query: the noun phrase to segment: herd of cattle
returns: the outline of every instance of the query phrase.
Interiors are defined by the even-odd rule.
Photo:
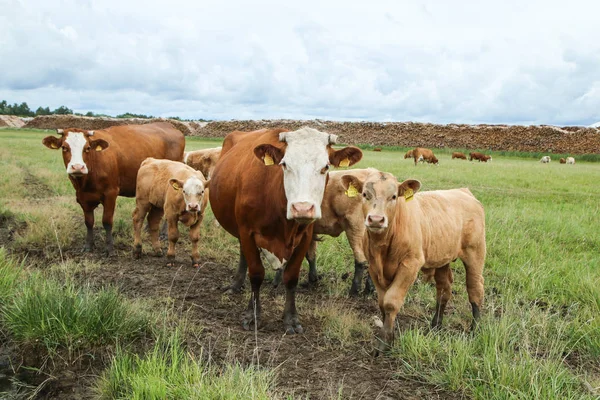
[[[247,310],[242,314],[242,324],[248,330],[253,323],[258,326],[261,313],[260,290],[265,274],[262,258],[266,259],[278,269],[274,284],[284,283],[286,294],[283,322],[287,334],[303,332],[295,305],[295,295],[302,262],[305,256],[309,264],[309,281],[317,281],[316,261],[317,235],[339,236],[344,231],[354,255],[355,270],[350,295],[358,294],[362,286],[364,269],[369,270],[364,291],[369,292],[375,288],[383,320],[376,338],[376,355],[393,341],[395,319],[419,271],[436,281],[437,303],[431,326],[440,327],[446,305],[452,296],[453,275],[449,263],[461,258],[466,270],[466,285],[475,327],[484,295],[483,270],[486,252],[484,207],[467,188],[420,192],[421,182],[411,179],[400,182],[391,174],[371,168],[330,172],[330,167],[350,167],[362,159],[362,150],[351,146],[335,150],[336,136],[310,128],[296,130],[266,129],[250,132],[235,131],[226,136],[221,147],[184,153],[185,141],[183,134],[168,123],[120,126],[96,131],[74,129],[56,130],[60,137],[47,136],[42,143],[50,149],[61,149],[66,170],[84,214],[87,231],[84,250],[93,250],[94,208],[103,204],[102,224],[106,232],[106,247],[109,255],[114,255],[112,227],[117,196],[136,197],[136,205],[133,215],[134,239],[133,254],[137,259],[142,255],[141,234],[144,218],[148,221],[149,234],[155,255],[163,255],[159,239],[159,223],[164,218],[168,227],[167,264],[173,266],[180,222],[189,227],[192,265],[199,267],[198,243],[203,215],[209,202],[218,224],[239,240],[240,253],[237,271],[229,290],[239,292],[248,274],[252,291]],[[430,149],[416,148],[406,153],[405,157],[437,165],[438,160]],[[491,156],[475,152],[469,154],[469,160],[491,161]],[[452,159],[467,159],[464,153],[452,153]],[[574,163],[570,157],[564,162]]]

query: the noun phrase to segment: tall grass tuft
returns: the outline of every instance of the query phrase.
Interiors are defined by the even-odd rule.
[[[236,364],[229,364],[220,369],[209,365],[201,359],[197,359],[183,348],[179,332],[175,331],[171,336],[159,338],[153,349],[142,357],[118,351],[107,371],[99,379],[96,389],[98,396],[103,399],[233,399],[270,399],[273,385],[273,377],[272,373],[259,370],[252,367],[244,368]]]

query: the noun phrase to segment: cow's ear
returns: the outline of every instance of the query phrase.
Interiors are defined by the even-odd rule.
[[[363,182],[356,177],[352,175],[344,175],[341,179],[342,185],[345,190],[345,194],[349,197],[354,197],[358,196],[362,193],[363,189]]]
[[[256,157],[263,161],[265,165],[278,165],[284,157],[284,151],[272,145],[268,144],[262,144],[254,148],[254,153]]]
[[[95,151],[102,151],[109,147],[109,143],[106,141],[102,139],[97,139],[95,140],[90,140],[90,147]]]
[[[398,184],[398,197],[404,197],[406,201],[412,200],[415,193],[419,191],[421,187],[421,183],[417,180],[410,179]]]
[[[171,178],[170,180],[169,178],[169,183],[172,187],[174,190],[178,190],[182,189],[184,184],[182,181],[175,178]]]
[[[356,147],[350,146],[339,150],[335,150],[329,147],[329,159],[332,166],[339,167],[347,167],[355,164],[362,159],[362,151]]]
[[[53,136],[48,136],[43,139],[42,143],[47,147],[51,149],[56,149],[54,150],[61,148],[62,144],[62,138],[57,138]]]
[[[207,189],[209,188],[210,184],[210,179],[207,179],[203,184],[204,188]]]

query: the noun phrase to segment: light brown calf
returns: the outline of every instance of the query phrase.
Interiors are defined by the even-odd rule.
[[[465,154],[460,152],[453,152],[452,155],[452,159],[457,159],[455,158],[466,160],[467,158]]]
[[[192,263],[194,267],[199,267],[199,257],[198,244],[200,227],[208,200],[207,190],[209,183],[200,172],[179,162],[147,158],[141,165],[138,174],[136,192],[136,207],[133,213],[134,237],[134,258],[140,258],[142,249],[141,240],[141,231],[144,219],[147,215],[150,236],[155,255],[162,255],[158,234],[160,221],[164,215],[168,225],[168,237],[169,245],[167,255],[168,261],[167,266],[174,266],[175,246],[179,238],[178,221],[190,228],[190,240],[192,244]]]
[[[405,153],[404,158],[405,159],[412,158],[413,156],[413,150],[409,150]]]
[[[566,164],[566,159],[564,158],[560,158],[559,163],[562,164]]]
[[[363,193],[363,210],[367,232],[365,239],[369,260],[369,273],[376,288],[379,305],[384,320],[377,344],[375,355],[392,343],[396,316],[403,304],[408,290],[416,279],[419,270],[423,268],[428,276],[434,270],[437,293],[437,307],[431,324],[433,328],[440,328],[445,307],[452,295],[451,284],[453,280],[449,263],[458,258],[462,259],[466,272],[466,283],[469,300],[472,306],[473,328],[479,318],[484,292],[482,271],[484,266],[486,251],[484,210],[481,204],[467,188],[416,193],[422,184],[414,179],[400,183],[389,173],[375,172],[362,181],[353,176],[344,176],[342,180],[347,188],[351,184]]]
[[[492,161],[492,156],[486,155],[482,153],[478,152],[472,152],[470,153],[469,154],[469,161],[478,160],[479,162],[483,162]]]
[[[194,169],[200,171],[208,180],[212,174],[212,172],[221,153],[222,147],[218,147],[216,148],[211,148],[198,150],[184,153],[183,162],[188,165]]]
[[[412,155],[414,160],[415,167],[416,166],[418,161],[426,162],[430,164],[439,165],[439,162],[432,151],[432,150],[425,148],[416,148],[412,151]]]

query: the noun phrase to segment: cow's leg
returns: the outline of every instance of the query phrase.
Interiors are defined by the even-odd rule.
[[[178,216],[176,215],[167,218],[168,228],[168,238],[167,263],[167,267],[175,267],[175,247],[177,242],[179,238],[178,221]]]
[[[168,239],[168,224],[166,220],[164,220],[161,226],[160,230],[159,239],[162,241],[164,241]]]
[[[241,250],[247,262],[248,274],[250,281],[252,290],[247,310],[242,315],[242,325],[244,329],[249,330],[253,321],[257,329],[260,322],[261,307],[260,300],[260,288],[264,279],[265,271],[260,256],[259,250],[254,240],[250,234],[240,232],[240,238]]]
[[[405,300],[407,292],[416,279],[418,272],[418,267],[407,266],[401,265],[392,282],[384,294],[383,303],[383,310],[385,314],[383,324],[381,340],[379,343],[379,352],[383,352],[393,344],[395,329],[395,322],[397,315]]]
[[[115,255],[114,248],[113,237],[112,233],[114,212],[116,205],[116,201],[118,192],[111,193],[105,194],[103,205],[103,214],[102,221],[106,234],[106,250],[109,257]]]
[[[364,229],[348,229],[345,231],[350,246],[354,255],[354,276],[349,294],[352,297],[358,295],[362,284],[364,271],[368,268],[368,262],[363,249],[363,245]],[[365,281],[364,294],[367,295],[373,293],[373,284],[369,274],[368,273]],[[361,213],[358,221],[354,221],[354,225],[363,223],[362,218],[362,213]]]
[[[192,244],[192,254],[191,252],[192,266],[194,268],[199,268],[200,264],[200,257],[198,248],[198,244],[200,237],[200,230],[202,219],[203,218],[199,218],[197,222],[194,225],[190,226],[190,230],[189,234],[190,236],[190,240]]]
[[[246,259],[242,250],[241,242],[240,245],[240,256],[236,273],[233,281],[231,284],[221,288],[228,293],[239,293],[243,286],[245,280],[248,267]]]
[[[471,332],[476,329],[480,316],[480,311],[484,297],[484,279],[482,273],[485,261],[485,245],[484,245],[469,251],[462,259],[466,273],[466,283],[469,300],[472,307],[472,311],[473,319],[471,327]]]
[[[316,258],[317,242],[316,237],[313,237],[310,244],[309,248],[305,255],[305,257],[309,265],[308,281],[306,282],[306,286],[310,286],[316,284],[318,280],[318,275],[316,267]]]
[[[163,253],[159,239],[159,226],[164,214],[164,210],[160,208],[152,206],[148,215],[148,220],[149,234],[155,257],[162,257]]]
[[[445,309],[448,302],[452,296],[451,285],[453,282],[452,272],[449,263],[439,268],[435,269],[436,295],[436,309],[431,324],[431,329],[439,329],[441,326]]]
[[[306,235],[302,240],[291,256],[283,273],[283,280],[286,290],[286,300],[283,319],[284,321],[284,328],[287,334],[303,333],[303,329],[299,321],[295,303],[295,297],[302,261],[311,244],[312,236]]]
[[[136,259],[140,258],[142,251],[142,245],[141,232],[143,224],[144,219],[151,207],[149,203],[140,201],[136,201],[136,206],[132,214],[133,226],[134,233],[133,256]]]
[[[80,203],[82,207],[84,214],[85,224],[87,231],[84,248],[83,247],[83,252],[91,252],[94,247],[94,236],[93,232],[94,220],[94,211],[98,204],[84,203]]]

